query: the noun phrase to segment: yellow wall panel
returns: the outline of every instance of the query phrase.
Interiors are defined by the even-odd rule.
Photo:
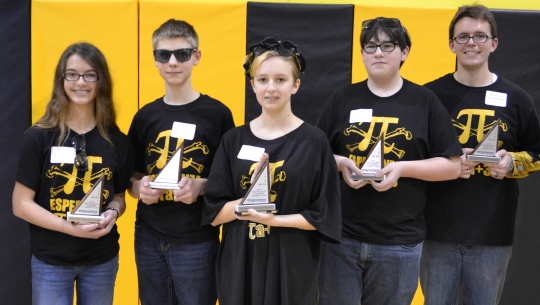
[[[367,75],[362,60],[359,40],[362,21],[379,17],[399,18],[411,37],[412,44],[411,51],[401,70],[401,75],[405,78],[419,84],[423,84],[455,70],[455,56],[448,47],[448,26],[456,10],[455,8],[439,9],[371,6],[356,5],[355,7],[352,80],[356,82],[366,79]]]
[[[464,5],[470,5],[476,2],[492,9],[507,9],[530,10],[540,10],[540,1],[536,0],[482,0],[478,1],[474,0],[410,0],[406,1],[400,0],[386,0],[377,2],[377,6],[394,7],[414,7],[439,8],[458,7]],[[376,2],[372,0],[291,0],[250,0],[253,2],[297,3],[306,4],[344,4],[367,5],[372,5]],[[229,2],[232,0],[213,0],[216,2]]]
[[[72,1],[34,0],[32,4],[31,30],[32,88],[32,123],[44,114],[45,108],[51,96],[54,71],[61,54],[67,46],[75,42],[84,41],[94,44],[103,52],[107,59],[113,80],[114,99],[118,117],[117,121],[122,131],[127,132],[132,118],[138,107],[138,2],[134,0],[98,0],[90,1],[84,0]],[[137,304],[136,275],[133,246],[135,201],[128,197],[126,214],[117,222],[121,237],[120,266],[116,281],[115,304]]]
[[[156,68],[152,53],[152,34],[162,23],[171,18],[184,20],[192,24],[197,32],[202,56],[200,64],[193,69],[192,82],[196,90],[219,100],[226,104],[231,109],[237,126],[244,123],[244,106],[245,78],[242,65],[245,54],[246,34],[246,3],[237,1],[217,3],[205,1],[140,0],[140,102],[141,106],[150,102],[165,94],[163,81]]]

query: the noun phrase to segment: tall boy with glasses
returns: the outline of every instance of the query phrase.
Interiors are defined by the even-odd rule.
[[[214,155],[223,134],[234,126],[231,111],[222,103],[208,96],[195,91],[191,83],[192,70],[201,60],[201,52],[198,48],[198,37],[193,27],[185,21],[171,19],[160,26],[153,34],[152,40],[155,63],[161,76],[164,80],[166,92],[164,96],[145,106],[136,113],[128,134],[133,143],[136,157],[136,165],[130,193],[133,197],[140,198],[137,209],[135,235],[135,255],[138,272],[139,293],[142,304],[210,304],[215,305],[217,297],[215,283],[215,263],[219,241],[219,227],[200,226],[204,190]],[[183,142],[184,151],[181,169],[182,177],[176,190],[162,190],[149,188],[149,183],[160,171]],[[173,125],[191,127],[174,129]],[[194,133],[185,131],[194,129]]]
[[[317,124],[328,136],[338,167],[344,177],[341,183],[343,234],[341,245],[328,244],[323,254],[319,290],[320,304],[409,305],[417,289],[422,242],[425,236],[425,227],[422,212],[426,202],[425,193],[426,181],[437,181],[457,178],[459,173],[459,157],[461,150],[447,112],[432,92],[400,77],[400,68],[409,54],[411,43],[409,35],[398,19],[381,17],[376,19],[364,21],[360,39],[363,61],[369,79],[337,90],[325,105]],[[385,180],[368,184],[367,180],[354,181],[350,174],[362,175],[360,168],[380,135],[385,135],[383,168],[377,173],[378,178],[386,175]]]
[[[507,265],[511,256],[518,196],[518,184],[515,178],[527,177],[529,171],[537,170],[540,163],[540,126],[532,100],[520,87],[491,72],[488,67],[488,57],[498,46],[496,23],[490,11],[482,5],[462,6],[449,25],[449,47],[457,56],[457,70],[425,85],[437,95],[449,113],[458,135],[463,150],[460,179],[430,184],[428,188],[428,202],[425,213],[428,230],[421,261],[421,284],[425,297],[425,304],[456,304],[461,294],[467,304],[492,305],[499,302],[504,282]],[[497,154],[501,159],[500,163],[492,162],[483,163],[468,161],[466,156],[470,154],[497,119],[501,120]]]

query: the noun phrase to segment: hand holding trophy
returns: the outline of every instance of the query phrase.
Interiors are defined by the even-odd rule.
[[[500,129],[500,122],[501,124],[500,117],[472,152],[470,155],[467,155],[467,159],[470,161],[475,161],[483,163],[487,162],[498,163],[502,160],[496,154],[498,146],[498,137]]]

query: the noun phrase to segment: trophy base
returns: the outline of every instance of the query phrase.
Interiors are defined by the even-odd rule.
[[[67,221],[74,222],[82,222],[95,223],[99,223],[103,218],[104,220],[104,216],[100,215],[89,215],[77,214],[73,214],[69,212],[67,212]]]
[[[501,159],[502,158],[494,156],[478,155],[467,155],[467,160],[471,161],[480,162],[496,163],[500,163]]]
[[[149,184],[150,188],[155,189],[176,190],[179,189],[178,184],[168,183],[153,182],[149,182]]]
[[[235,214],[240,215],[248,215],[248,211],[249,209],[253,209],[259,212],[264,213],[272,213],[274,214],[278,212],[275,208],[275,204],[271,204],[267,203],[269,204],[246,204],[236,205],[235,208]]]
[[[355,181],[363,180],[380,181],[384,181],[386,177],[386,175],[384,175],[381,177],[375,177],[376,174],[372,173],[365,173],[362,175],[356,175],[354,172],[351,176],[352,180]]]

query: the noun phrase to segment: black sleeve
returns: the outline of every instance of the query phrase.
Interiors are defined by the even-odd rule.
[[[16,178],[16,181],[35,191],[37,193],[39,190],[45,155],[45,142],[44,131],[37,127],[30,127],[23,135],[22,146],[20,151],[18,167]]]
[[[228,145],[225,143],[227,136],[226,134],[222,139],[219,147],[215,154],[214,158],[208,179],[204,195],[205,202],[201,217],[201,226],[210,224],[228,201],[236,200],[235,195],[235,190],[233,184],[233,179],[232,170],[229,157]]]
[[[321,162],[321,172],[317,179],[314,179],[309,207],[300,213],[308,222],[317,229],[312,233],[316,238],[326,242],[337,243],[341,242],[342,222],[340,186],[336,163],[328,143],[323,134],[321,134],[319,142],[321,143],[320,148],[321,154],[317,154],[319,158],[318,162]]]
[[[143,138],[142,132],[138,129],[143,128],[139,125],[145,120],[138,118],[141,116],[140,111],[135,114],[128,132],[128,136],[130,139],[132,144],[132,148],[134,156],[134,171],[144,174],[146,174],[145,168],[144,149],[142,141],[142,136]]]
[[[114,180],[114,189],[115,193],[123,193],[127,188],[131,186],[130,180],[133,174],[135,165],[135,158],[133,148],[130,140],[124,135],[122,135],[123,141],[119,141],[119,142],[115,148],[117,151],[119,163],[119,172],[115,175]]]

